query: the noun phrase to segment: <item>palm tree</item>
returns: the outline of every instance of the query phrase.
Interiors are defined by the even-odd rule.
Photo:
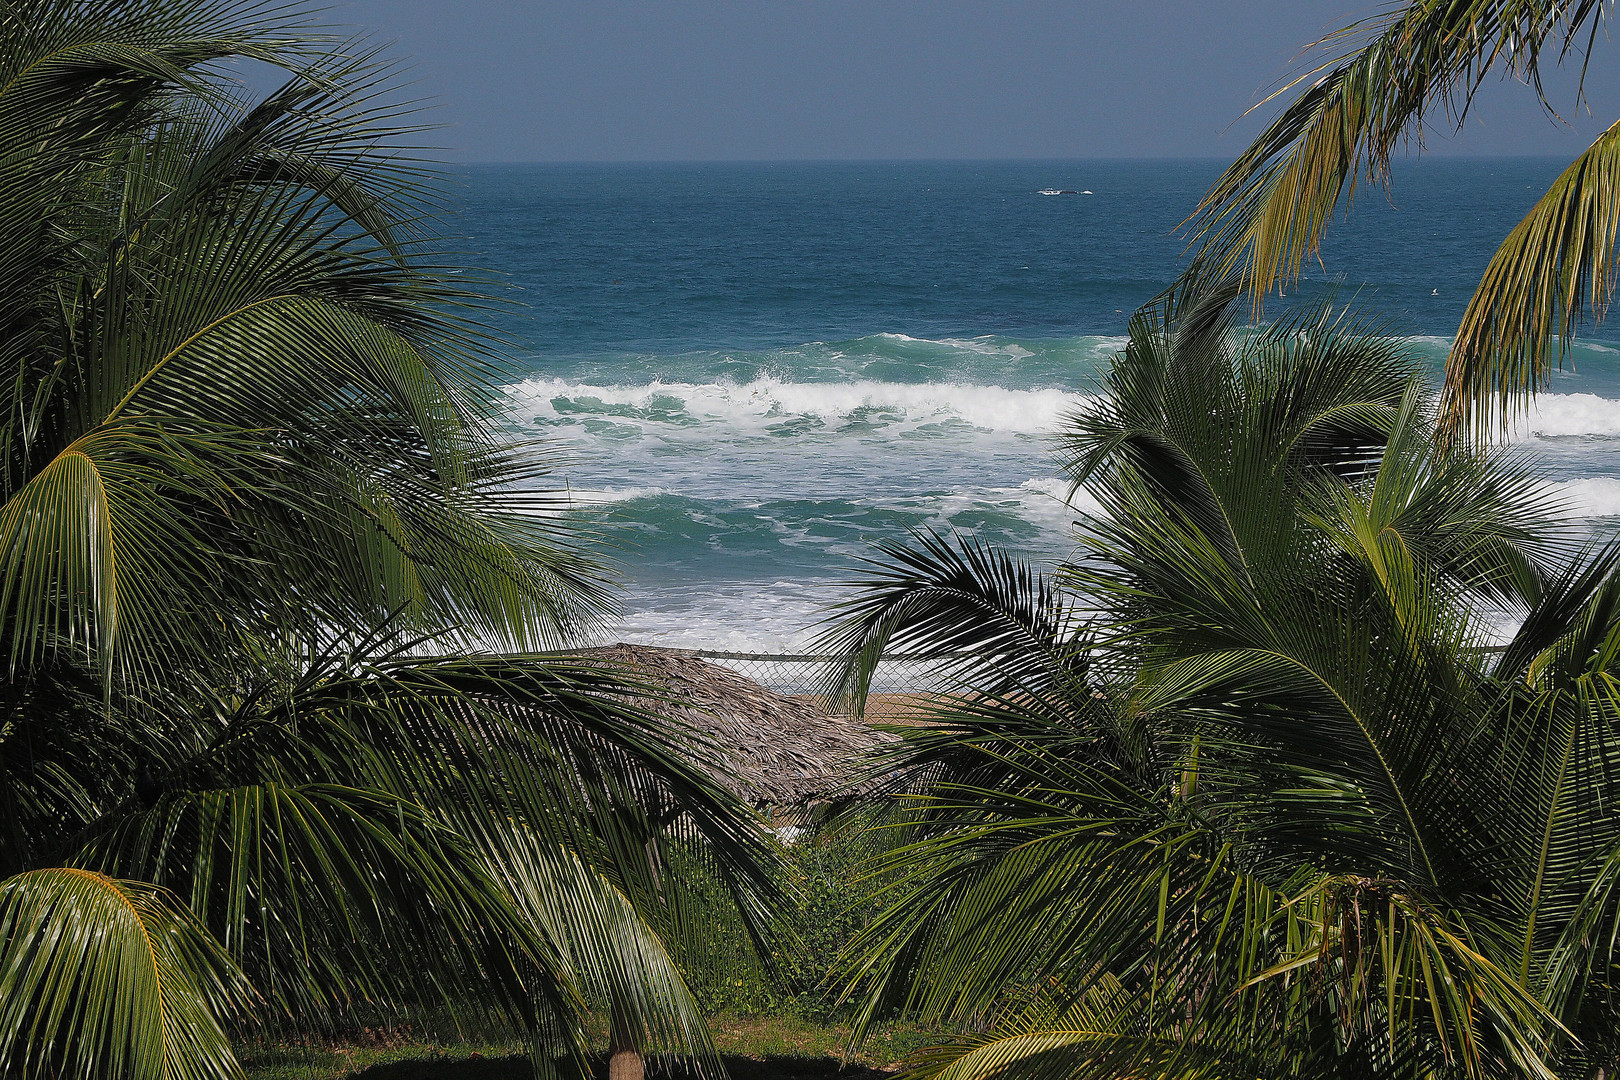
[[[415,1003],[498,1012],[533,1038],[539,1063],[578,1061],[589,1011],[608,1009],[637,1049],[681,1053],[713,1066],[705,1022],[664,945],[680,926],[683,882],[660,873],[672,844],[695,849],[746,902],[770,895],[759,868],[769,860],[752,819],[706,772],[701,742],[656,715],[657,690],[624,673],[569,657],[421,656],[415,642],[362,642],[260,660],[258,669],[224,690],[210,677],[112,702],[62,700],[16,723],[5,775],[8,812],[0,897],[0,961],[7,993],[0,1000],[0,1053],[19,1074],[118,1076],[227,1074],[231,1025],[249,1018],[321,1028]],[[147,940],[172,943],[174,956],[147,955]],[[179,1002],[173,1031],[142,1030],[167,1020]],[[763,905],[743,911],[762,926]]]
[[[321,1025],[416,1002],[498,1010],[532,1038],[540,1066],[578,1061],[587,1011],[610,1006],[623,1041],[713,1059],[706,1030],[663,942],[685,931],[681,882],[660,871],[671,844],[691,846],[715,867],[759,926],[770,854],[750,813],[711,779],[701,739],[656,719],[657,692],[628,673],[537,650],[566,644],[607,608],[605,578],[545,487],[550,452],[512,440],[498,420],[499,346],[475,321],[480,299],[432,250],[432,175],[408,147],[416,127],[387,66],[366,48],[324,37],[297,8],[234,0],[21,0],[0,7],[0,398],[0,651],[9,667],[0,722],[0,1075],[208,1078],[238,1074],[227,1035],[250,1018]],[[286,85],[255,100],[230,77],[246,62],[281,70]]]
[[[556,643],[605,600],[601,585],[553,515],[557,499],[532,490],[551,462],[505,437],[491,421],[491,382],[502,370],[489,341],[460,313],[479,300],[435,264],[428,231],[434,187],[401,143],[412,133],[386,65],[368,53],[325,52],[277,6],[197,0],[102,4],[39,0],[6,6],[0,72],[0,342],[5,354],[7,419],[0,429],[0,599],[13,671],[66,646],[95,656],[102,669],[137,679],[177,655],[203,661],[260,632],[374,624],[389,617],[429,629],[456,626],[519,648]],[[238,97],[216,68],[227,58],[273,63],[291,73],[287,85],[259,101]]]
[[[1615,645],[1620,639],[1620,549],[1582,547],[1528,467],[1505,453],[1436,455],[1435,403],[1400,346],[1325,308],[1255,331],[1234,330],[1237,287],[1201,288],[1197,278],[1133,318],[1129,343],[1105,375],[1105,396],[1073,418],[1064,440],[1069,474],[1100,500],[1100,513],[1080,516],[1081,550],[1051,578],[970,540],[926,536],[875,567],[832,638],[846,655],[840,688],[859,697],[885,649],[932,653],[953,670],[962,689],[940,701],[936,724],[909,733],[900,752],[901,794],[889,825],[902,831],[889,910],[850,951],[851,986],[867,1021],[897,1008],[964,1032],[922,1062],[928,1077],[1591,1076],[1613,1070],[1620,857],[1620,718]]]
[[[1206,195],[1193,219],[1206,258],[1238,273],[1257,299],[1272,287],[1297,281],[1303,261],[1315,254],[1336,206],[1363,185],[1388,185],[1391,156],[1400,147],[1423,144],[1423,126],[1440,115],[1460,129],[1480,88],[1492,77],[1512,77],[1528,85],[1552,114],[1541,83],[1543,60],[1578,66],[1582,77],[1610,8],[1597,0],[1554,5],[1533,0],[1412,0],[1332,33],[1314,44],[1318,58],[1263,103],[1294,96]],[[1554,361],[1560,362],[1583,315],[1603,316],[1615,286],[1614,246],[1620,219],[1620,126],[1617,121],[1572,162],[1498,247],[1467,307],[1447,362],[1444,423],[1449,431],[1482,433],[1493,415],[1504,422],[1545,384]]]

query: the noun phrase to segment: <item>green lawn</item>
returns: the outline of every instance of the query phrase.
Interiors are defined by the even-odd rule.
[[[436,1043],[388,1035],[366,1036],[351,1042],[262,1046],[243,1051],[247,1080],[531,1080],[532,1071],[519,1043],[488,1039]],[[719,1016],[711,1020],[715,1040],[731,1080],[876,1080],[898,1070],[906,1057],[925,1043],[925,1036],[909,1026],[887,1026],[877,1031],[858,1055],[846,1064],[840,1059],[848,1028],[785,1018]]]

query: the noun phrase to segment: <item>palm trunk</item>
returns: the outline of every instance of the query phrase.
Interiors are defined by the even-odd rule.
[[[608,1080],[644,1080],[644,1060],[640,1051],[632,1048],[619,1048],[611,1051],[608,1068]]]
[[[645,1065],[639,1042],[619,1005],[615,1002],[611,1011],[608,1080],[644,1080]]]

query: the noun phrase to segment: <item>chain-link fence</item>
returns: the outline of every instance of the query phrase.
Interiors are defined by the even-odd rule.
[[[768,689],[785,696],[814,698],[825,704],[824,693],[834,658],[828,655],[735,652],[708,650],[695,650],[687,654],[733,670]],[[944,690],[947,684],[938,659],[896,653],[880,661],[872,682],[865,713],[867,719],[879,722],[901,721],[917,716],[929,695]]]

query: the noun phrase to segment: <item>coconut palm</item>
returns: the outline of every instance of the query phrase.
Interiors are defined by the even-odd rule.
[[[566,657],[421,657],[415,642],[363,642],[265,659],[228,689],[207,677],[112,702],[62,700],[13,722],[5,765],[8,827],[0,885],[0,1057],[21,1075],[229,1075],[229,1034],[248,1020],[321,1028],[413,1004],[497,1012],[532,1037],[540,1064],[577,1060],[589,1011],[612,1009],[623,1036],[639,1049],[682,1053],[713,1065],[705,1024],[664,944],[680,927],[682,882],[659,877],[670,844],[692,847],[747,899],[761,895],[759,866],[767,859],[752,819],[705,772],[699,741],[649,711],[659,692],[624,673]],[[147,939],[173,943],[174,957],[146,954]],[[173,1032],[143,1030],[175,1015]]]
[[[626,673],[531,650],[565,644],[606,608],[605,581],[544,483],[553,458],[506,435],[493,406],[502,370],[496,343],[473,321],[481,299],[433,254],[431,176],[409,149],[415,122],[386,65],[365,48],[322,36],[298,8],[233,0],[21,0],[0,7],[0,459],[0,643],[8,673],[0,722],[0,1075],[209,1078],[237,1073],[228,1036],[249,1020],[323,1024],[420,1002],[498,1010],[533,1038],[540,1065],[577,1060],[586,1012],[611,1009],[616,1039],[704,1056],[708,1035],[662,941],[683,931],[680,882],[659,871],[669,844],[693,845],[757,912],[767,850],[749,813],[712,781],[696,736],[655,720],[656,692]],[[286,84],[255,99],[231,77],[249,63],[279,71]]]
[[[1206,256],[1238,272],[1257,298],[1274,286],[1297,281],[1302,263],[1318,252],[1321,236],[1338,205],[1363,185],[1388,185],[1391,156],[1400,148],[1423,145],[1423,125],[1441,119],[1460,129],[1480,88],[1496,77],[1522,81],[1552,114],[1541,80],[1544,61],[1576,67],[1584,80],[1591,49],[1612,9],[1596,0],[1557,5],[1533,0],[1411,0],[1336,31],[1313,44],[1314,60],[1262,104],[1286,98],[1286,106],[1209,191],[1193,219]],[[1490,418],[1505,420],[1545,383],[1554,362],[1560,362],[1583,316],[1602,316],[1614,290],[1616,229],[1620,222],[1620,127],[1610,126],[1573,161],[1499,245],[1466,309],[1447,362],[1444,422],[1450,431],[1470,427],[1481,434]]]
[[[552,516],[557,501],[531,491],[550,461],[502,436],[491,423],[490,382],[502,370],[488,343],[461,314],[476,299],[435,264],[428,242],[433,185],[400,144],[410,133],[387,66],[366,53],[322,52],[275,6],[201,2],[84,4],[43,0],[6,6],[0,72],[0,348],[5,352],[7,420],[0,429],[0,597],[9,666],[15,671],[67,646],[95,656],[102,669],[136,679],[179,656],[203,660],[258,632],[375,624],[387,617],[432,629],[454,625],[520,648],[555,643],[604,600],[600,586]],[[275,63],[291,74],[284,88],[253,102],[214,69],[227,59]]]
[[[1528,466],[1504,453],[1436,455],[1435,403],[1400,346],[1325,308],[1240,334],[1232,327],[1236,288],[1201,291],[1196,280],[1133,318],[1129,343],[1104,376],[1104,395],[1072,419],[1064,439],[1068,471],[1101,505],[1080,519],[1081,549],[1052,579],[971,540],[926,536],[874,568],[832,638],[846,655],[841,688],[856,695],[887,648],[936,654],[960,681],[931,726],[909,732],[899,756],[904,780],[891,826],[902,830],[891,908],[851,950],[851,990],[869,1020],[896,1008],[967,1033],[923,1061],[926,1076],[1589,1076],[1613,1067],[1620,832],[1614,643],[1620,640],[1620,552],[1580,546]]]

